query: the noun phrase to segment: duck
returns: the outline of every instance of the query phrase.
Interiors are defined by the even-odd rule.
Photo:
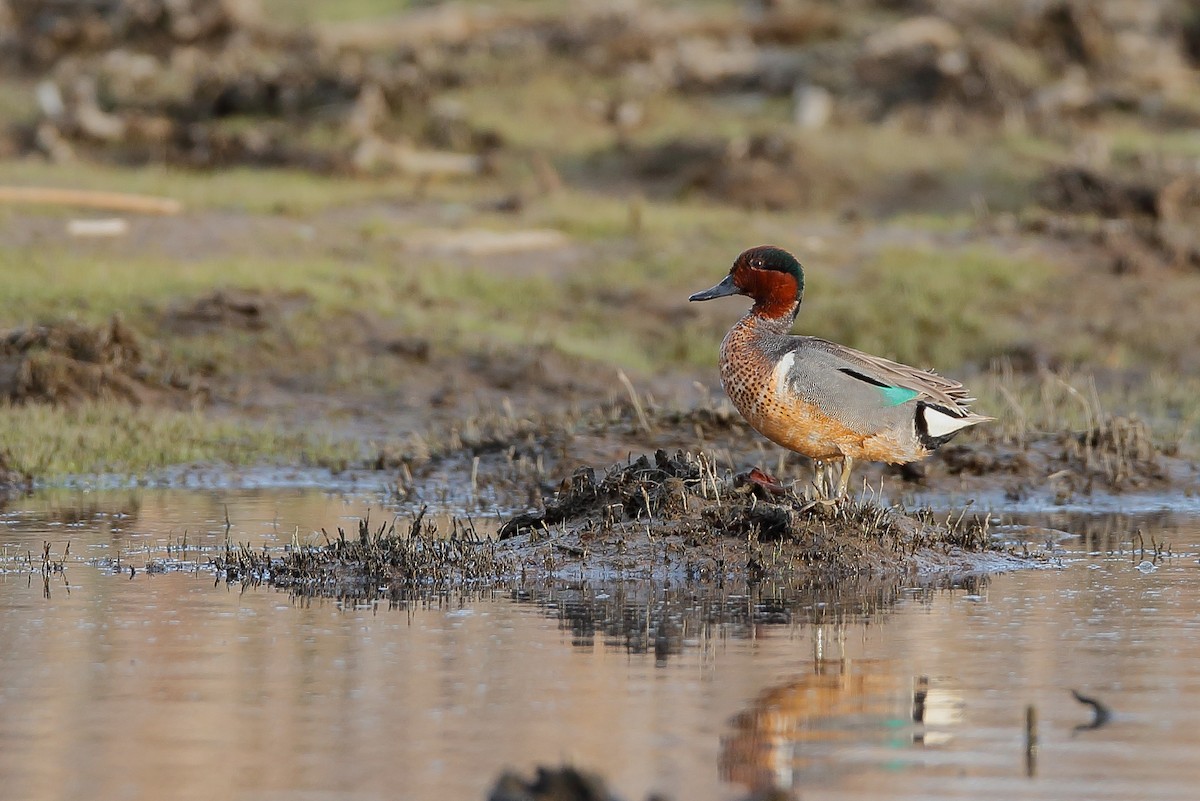
[[[817,466],[816,493],[826,501],[845,497],[855,462],[868,461],[901,464],[922,460],[965,428],[995,419],[971,412],[968,405],[975,400],[961,383],[928,370],[912,367],[820,338],[791,334],[804,294],[804,271],[798,260],[784,249],[766,244],[746,250],[736,258],[726,278],[711,288],[691,295],[688,301],[697,302],[737,295],[749,296],[754,305],[730,329],[720,345],[719,366],[723,389],[746,422],[769,441],[814,460]],[[756,468],[749,478],[774,492],[782,489],[774,478]],[[831,475],[821,476],[838,461],[842,469],[835,495]]]

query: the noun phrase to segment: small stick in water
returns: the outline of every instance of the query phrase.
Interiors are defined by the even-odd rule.
[[[1093,711],[1093,719],[1089,723],[1077,725],[1073,731],[1077,732],[1101,728],[1111,721],[1112,712],[1109,707],[1098,699],[1081,694],[1078,690],[1073,689],[1069,691],[1077,701],[1091,707]]]
[[[1026,743],[1025,754],[1027,776],[1033,778],[1036,774],[1036,761],[1038,744],[1037,725],[1037,711],[1035,706],[1029,705],[1026,710],[1025,739]]]

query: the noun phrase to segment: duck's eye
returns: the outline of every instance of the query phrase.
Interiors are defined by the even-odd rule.
[[[765,265],[763,259],[755,257],[751,261],[751,267],[758,269],[762,269]]]

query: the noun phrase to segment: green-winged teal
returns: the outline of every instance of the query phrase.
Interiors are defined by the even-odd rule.
[[[993,419],[970,412],[968,392],[959,382],[815,337],[790,335],[802,299],[804,284],[802,267],[790,253],[776,247],[762,246],[745,251],[736,260],[725,279],[712,288],[689,297],[692,302],[739,294],[750,296],[755,304],[727,333],[720,348],[720,369],[724,390],[749,424],[771,441],[815,460],[820,465],[839,459],[843,465],[837,493],[844,496],[855,460],[906,463],[922,459],[961,429]]]

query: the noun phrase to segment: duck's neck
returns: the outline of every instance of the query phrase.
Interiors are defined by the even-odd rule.
[[[800,307],[799,301],[793,301],[789,304],[782,304],[777,302],[759,301],[752,308],[742,319],[741,324],[752,327],[756,333],[767,334],[785,335],[790,333],[793,326]]]

